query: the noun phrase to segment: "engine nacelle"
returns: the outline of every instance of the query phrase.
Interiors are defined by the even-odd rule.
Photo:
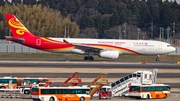
[[[72,52],[80,54],[84,54],[85,52],[79,49],[72,49]]]
[[[119,52],[117,51],[103,51],[99,53],[99,56],[103,58],[107,58],[116,59],[119,57]]]

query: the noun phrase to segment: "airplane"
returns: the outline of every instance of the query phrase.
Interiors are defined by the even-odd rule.
[[[59,53],[73,53],[85,55],[84,60],[94,60],[93,55],[98,55],[99,57],[111,59],[115,59],[119,58],[120,55],[155,55],[157,56],[156,61],[159,61],[159,55],[166,54],[175,51],[175,48],[173,47],[168,43],[159,41],[147,40],[135,40],[115,39],[100,39],[70,38],[62,38],[42,37],[36,36],[29,31],[16,17],[15,15],[11,14],[4,14],[11,32],[12,36],[6,36],[6,40],[12,41],[32,48],[45,51]]]

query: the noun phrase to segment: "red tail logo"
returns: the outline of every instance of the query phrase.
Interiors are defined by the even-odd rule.
[[[18,19],[12,14],[5,14],[5,17],[7,21],[9,26],[12,33],[12,36],[16,38],[24,37],[25,36],[29,36],[27,37],[31,36],[35,36],[32,34],[31,33]]]

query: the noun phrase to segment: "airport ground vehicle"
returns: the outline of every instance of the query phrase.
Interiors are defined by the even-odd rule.
[[[110,86],[103,86],[99,91],[99,99],[111,99],[112,97],[112,91]]]
[[[153,69],[152,71],[140,70],[137,71],[131,74],[125,76],[114,82],[110,84],[112,92],[112,96],[125,96],[129,95],[126,93],[129,91],[130,85],[134,84],[143,85],[149,85],[156,84],[157,75],[158,69]]]
[[[79,101],[90,100],[90,96],[89,91],[90,93],[90,88],[88,87],[72,86],[74,87],[33,87],[32,89],[32,93],[31,91],[33,101]]]
[[[15,89],[10,88],[6,89],[0,89],[1,92],[4,92],[4,94],[1,94],[0,97],[3,98],[23,98],[21,99],[29,98],[27,99],[31,98],[32,87],[49,87],[51,84],[52,83],[50,79],[45,82],[46,83],[41,83],[29,85],[28,84],[26,85],[17,86],[19,87]],[[12,85],[12,79],[9,84],[10,85]]]
[[[97,76],[87,87],[90,87],[90,95],[92,99],[92,97],[99,96],[99,92],[102,87],[108,84],[108,80],[106,79],[107,74],[102,73]],[[95,83],[96,85],[94,85]],[[99,82],[96,82],[99,81]],[[97,83],[97,84],[96,83]],[[93,85],[94,85],[94,86]]]
[[[33,78],[27,77],[23,78],[15,77],[0,77],[0,89],[12,89],[21,88],[19,87],[26,85],[31,86],[34,84],[32,83],[38,84],[39,83],[46,82],[50,79],[48,78]]]
[[[103,86],[92,95],[91,97],[98,97],[100,99],[111,99],[112,97],[112,93],[111,86],[103,85],[105,86]],[[90,88],[90,91],[96,87],[96,85],[92,85]],[[90,93],[91,95],[91,92]]]
[[[169,85],[161,84],[153,84],[151,85],[131,85],[128,93],[128,96],[132,98],[136,98],[139,99],[143,98],[147,99],[160,98],[165,98],[170,97],[170,87]]]
[[[77,72],[75,72],[61,84],[60,87],[71,86],[75,86],[81,83],[81,79],[79,77],[79,73]],[[72,82],[69,82],[70,81]]]

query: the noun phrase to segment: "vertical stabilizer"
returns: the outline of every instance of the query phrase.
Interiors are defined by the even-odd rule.
[[[7,21],[8,25],[10,29],[10,31],[12,35],[13,38],[18,38],[33,37],[34,36],[21,22],[17,19],[15,15],[11,14],[5,14],[5,17]]]

